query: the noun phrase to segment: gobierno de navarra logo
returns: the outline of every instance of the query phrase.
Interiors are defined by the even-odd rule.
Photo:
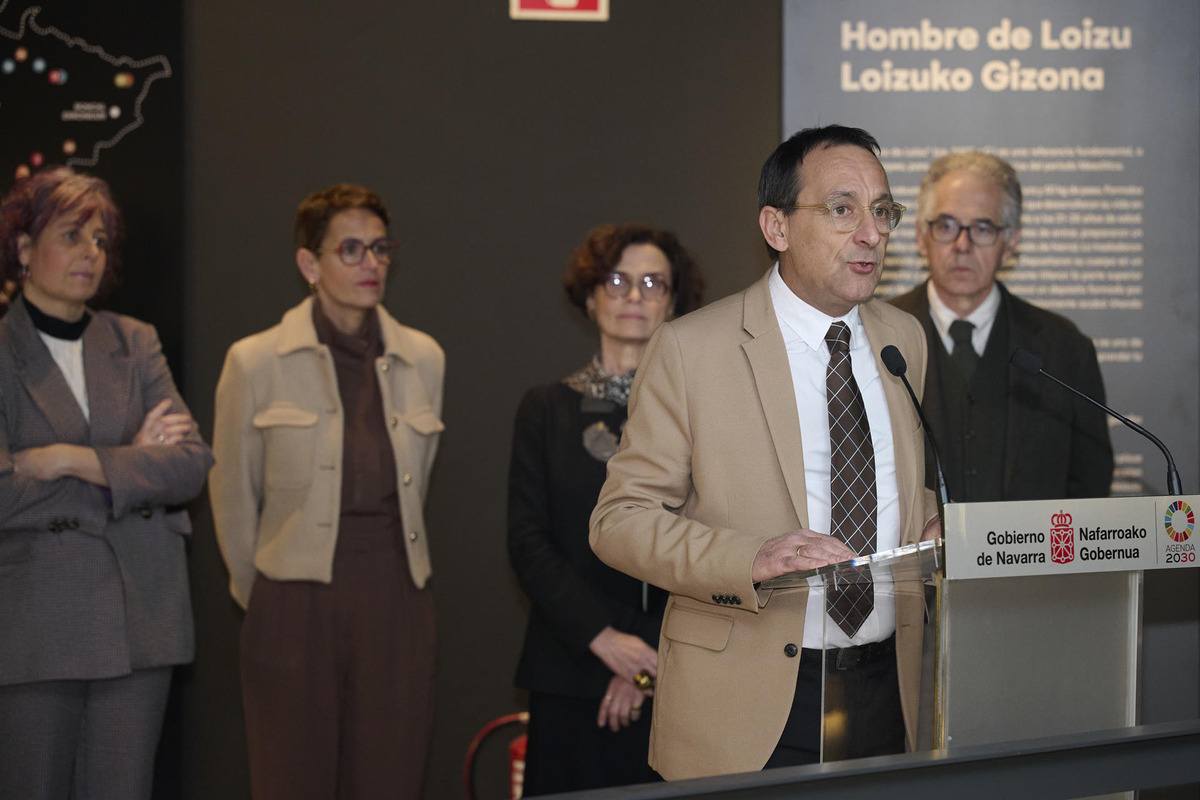
[[[1072,516],[1066,512],[1061,510],[1051,516],[1052,527],[1050,541],[1052,562],[1062,564],[1070,563],[1075,559],[1074,530],[1072,526]]]

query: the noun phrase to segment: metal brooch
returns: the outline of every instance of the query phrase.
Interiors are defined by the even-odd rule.
[[[597,421],[585,429],[582,436],[583,444],[588,453],[599,461],[606,462],[616,453],[619,443],[619,435],[611,430],[604,421]]]

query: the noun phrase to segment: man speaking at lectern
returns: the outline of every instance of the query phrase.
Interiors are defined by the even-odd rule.
[[[1047,372],[1103,403],[1104,391],[1094,345],[1067,318],[1036,307],[1011,294],[995,277],[1002,263],[1015,259],[1021,236],[1022,191],[1014,167],[996,156],[977,151],[951,154],[936,159],[920,184],[917,206],[918,251],[929,261],[930,279],[891,302],[918,318],[925,330],[930,355],[923,404],[941,454],[949,497],[959,502],[1107,497],[1113,473],[1113,456],[1105,412],[1035,374],[1030,376],[1007,362],[1017,346],[1041,359]],[[926,485],[935,486],[933,473],[928,473]]]
[[[670,591],[660,642],[650,763],[664,778],[677,779],[815,762],[819,759],[822,646],[832,648],[825,659],[843,683],[855,738],[847,757],[901,752],[915,740],[923,605],[920,597],[892,599],[869,584],[831,597],[828,622],[820,592],[807,588],[769,591],[756,585],[769,578],[896,547],[939,534],[934,495],[923,487],[924,449],[918,417],[900,380],[885,371],[878,353],[890,343],[902,352],[919,391],[927,362],[925,338],[914,318],[871,297],[880,277],[886,243],[905,208],[893,201],[874,138],[860,129],[830,126],[803,130],[779,146],[762,168],[759,225],[776,265],[747,290],[660,327],[641,360],[630,399],[630,416],[591,521],[592,549],[611,566]]]

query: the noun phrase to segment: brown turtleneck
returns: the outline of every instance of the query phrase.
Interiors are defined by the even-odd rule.
[[[373,311],[368,314],[361,330],[353,334],[345,334],[339,331],[322,311],[319,302],[313,302],[313,320],[319,341],[329,347],[333,357],[338,387],[344,414],[343,464],[339,534],[361,530],[364,523],[377,527],[381,521],[399,520],[399,504],[394,457],[388,434],[376,370],[376,361],[384,352],[378,315]]]

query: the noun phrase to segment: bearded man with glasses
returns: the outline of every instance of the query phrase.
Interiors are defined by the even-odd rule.
[[[1070,320],[1013,296],[996,276],[1002,265],[1014,263],[1021,238],[1022,191],[1014,168],[991,154],[975,151],[947,155],[935,161],[921,182],[917,201],[918,251],[929,261],[930,279],[891,302],[917,317],[925,330],[931,359],[925,378],[924,408],[940,448],[949,498],[962,502],[1100,497],[1108,495],[1114,466],[1106,416],[1100,410],[1069,393],[1046,387],[1040,376],[1029,376],[1007,362],[1016,346],[1042,358],[1047,371],[1103,403],[1104,391],[1094,344]],[[927,459],[927,484],[934,486],[931,459]]]

